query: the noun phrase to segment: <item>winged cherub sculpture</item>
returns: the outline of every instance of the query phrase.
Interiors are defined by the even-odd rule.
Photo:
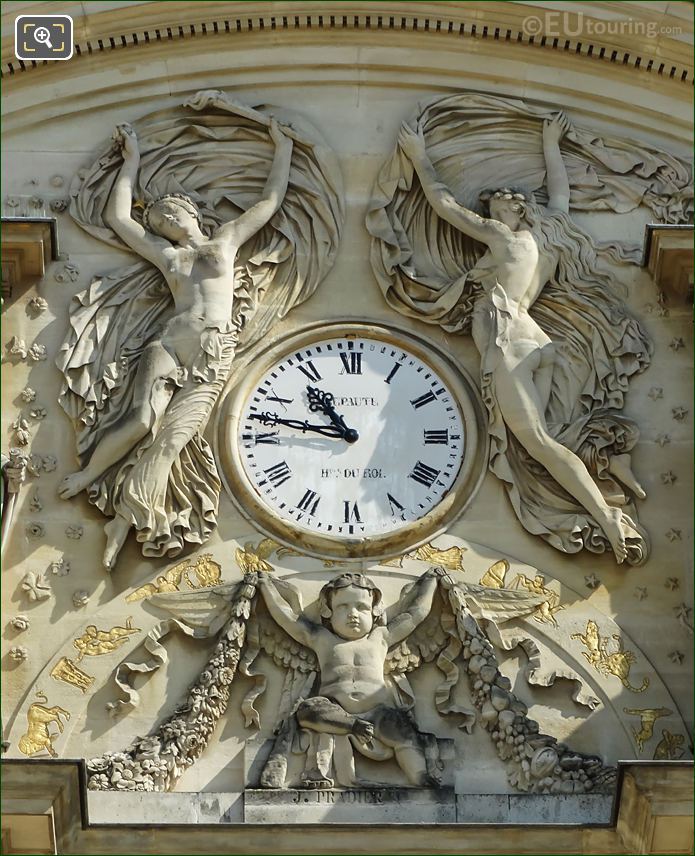
[[[429,615],[439,578],[454,583],[443,568],[436,567],[429,570],[406,590],[397,603],[387,611],[381,604],[382,594],[373,581],[363,574],[346,573],[332,580],[322,588],[319,597],[321,623],[314,621],[303,612],[297,613],[262,573],[258,575],[260,591],[272,617],[293,639],[311,650],[318,660],[319,680],[317,694],[301,701],[289,722],[283,723],[273,751],[261,777],[261,785],[280,788],[284,782],[286,765],[282,752],[289,731],[296,725],[315,735],[309,764],[302,777],[305,787],[330,788],[335,784],[329,773],[332,759],[338,782],[344,786],[364,786],[372,784],[356,777],[353,748],[372,759],[385,760],[393,757],[410,785],[422,787],[441,783],[437,771],[439,751],[436,736],[419,730],[410,709],[399,702],[393,683],[386,675],[389,649],[405,640]]]
[[[434,690],[434,710],[470,735],[476,723],[489,734],[514,789],[535,793],[609,792],[614,786],[616,769],[604,766],[600,758],[578,753],[541,731],[502,673],[483,621],[495,625],[534,614],[546,597],[535,593],[454,582],[443,567],[434,567],[405,585],[395,603],[384,610],[382,592],[371,579],[359,573],[343,573],[324,585],[315,601],[304,608],[299,588],[286,580],[263,572],[247,573],[241,582],[188,591],[155,593],[148,604],[171,614],[142,641],[152,658],[149,664],[122,662],[117,670],[117,685],[129,698],[112,706],[122,713],[138,704],[138,695],[127,676],[152,671],[167,659],[160,641],[175,625],[191,637],[217,639],[213,653],[181,704],[149,736],[138,738],[125,752],[108,753],[87,763],[90,790],[117,790],[125,769],[140,790],[168,790],[203,753],[229,703],[232,682],[239,673],[252,681],[240,705],[247,727],[260,728],[260,716],[254,705],[267,689],[268,661],[255,662],[263,652],[284,672],[279,700],[273,705],[274,731],[267,759],[259,755],[261,788],[292,788],[438,786],[455,741],[421,730],[414,714],[415,694],[407,674],[430,662],[444,675]],[[391,786],[364,778],[360,758],[390,763]],[[473,710],[457,704],[460,677],[467,676]],[[248,786],[257,787],[256,773]],[[394,785],[394,761],[399,775]]]

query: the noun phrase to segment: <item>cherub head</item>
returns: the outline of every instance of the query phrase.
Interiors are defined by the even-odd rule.
[[[142,215],[142,222],[145,228],[154,233],[174,242],[181,241],[192,234],[199,233],[202,225],[202,216],[194,202],[187,196],[183,194],[167,194],[152,201],[145,208]]]
[[[531,197],[523,191],[505,187],[494,190],[483,191],[479,197],[488,209],[490,218],[500,221],[514,231],[520,226],[525,217],[528,206],[533,201]]]
[[[327,583],[321,590],[319,596],[320,614],[325,623],[338,635],[345,639],[358,639],[368,635],[374,626],[385,623],[382,604],[382,593],[371,579],[362,574],[352,573],[345,573]]]

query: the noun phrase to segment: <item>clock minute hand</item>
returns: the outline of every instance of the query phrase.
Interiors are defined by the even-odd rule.
[[[359,433],[354,429],[348,428],[342,416],[337,413],[334,407],[335,398],[331,393],[323,391],[318,388],[307,384],[307,393],[310,411],[315,412],[319,411],[328,416],[332,423],[342,429],[344,438],[349,443],[355,443],[359,438]]]
[[[286,419],[268,412],[258,414],[250,414],[249,419],[256,420],[267,426],[272,427],[276,425],[282,425],[300,430],[303,434],[308,431],[320,434],[329,437],[343,439],[345,436],[345,430],[339,426],[325,425],[313,425],[305,421]]]

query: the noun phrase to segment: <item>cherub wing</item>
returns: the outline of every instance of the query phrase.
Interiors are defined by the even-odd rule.
[[[196,589],[191,591],[155,593],[149,601],[152,605],[168,612],[182,623],[196,630],[202,631],[209,636],[215,635],[223,626],[230,616],[230,603],[239,584],[235,583],[206,588]]]
[[[414,694],[406,675],[424,663],[434,662],[445,678],[435,688],[435,706],[441,714],[457,714],[462,720],[460,727],[465,728],[470,734],[476,718],[475,712],[452,701],[452,693],[460,678],[460,670],[456,662],[463,647],[456,628],[456,621],[450,606],[448,598],[440,583],[429,614],[406,639],[389,650],[384,667],[384,674],[392,679],[400,693],[402,703],[412,707],[415,700]],[[407,609],[408,587],[405,587],[399,601]]]
[[[436,658],[447,645],[447,634],[442,625],[442,613],[443,605],[438,596],[435,604],[426,619],[418,625],[414,631],[404,640],[391,648],[388,652],[383,672],[388,675],[401,675],[411,671],[420,666],[424,662],[430,662]]]
[[[253,680],[254,685],[244,698],[241,707],[247,727],[260,727],[260,717],[253,703],[266,691],[267,677],[261,670],[254,668],[255,659],[262,651],[269,655],[275,664],[285,671],[285,675],[277,720],[280,721],[290,714],[299,699],[305,697],[311,691],[319,670],[319,664],[314,652],[290,637],[272,618],[261,598],[257,598],[254,616],[247,626],[246,645],[239,666],[240,672]],[[288,602],[298,615],[303,611],[299,593],[292,585],[281,580],[271,579],[276,589]]]

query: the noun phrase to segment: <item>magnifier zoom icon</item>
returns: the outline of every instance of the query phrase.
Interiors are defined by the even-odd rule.
[[[53,48],[50,39],[50,31],[45,27],[40,26],[35,29],[34,34],[34,38],[38,43],[47,45],[51,51]]]

